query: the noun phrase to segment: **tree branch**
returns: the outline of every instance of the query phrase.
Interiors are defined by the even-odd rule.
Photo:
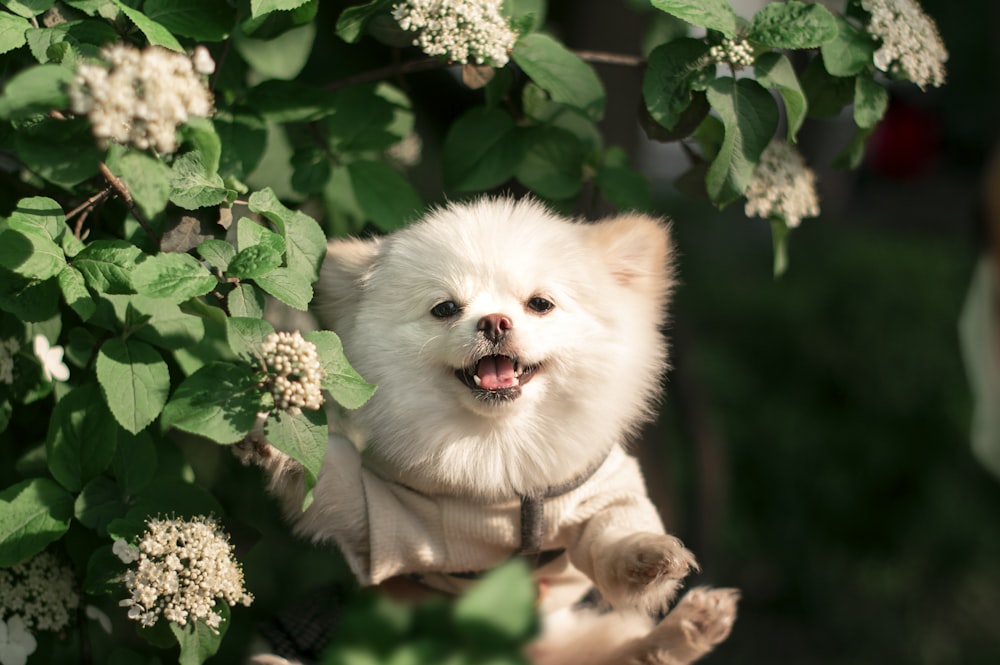
[[[112,173],[105,163],[100,162],[99,167],[103,175],[109,183],[123,200],[131,212],[150,239],[154,242],[158,249],[160,245],[160,240],[139,210],[126,185],[116,176]]]
[[[331,91],[338,90],[356,85],[378,81],[397,76],[461,65],[438,58],[431,57],[421,59],[395,63],[340,79],[327,84],[324,89]],[[630,67],[643,67],[646,63],[645,57],[598,51],[581,50],[573,52],[584,61],[594,63]]]

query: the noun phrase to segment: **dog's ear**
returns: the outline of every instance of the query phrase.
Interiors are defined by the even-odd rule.
[[[354,306],[359,299],[365,282],[378,254],[381,242],[378,238],[365,240],[348,238],[333,240],[328,243],[327,252],[320,274],[319,280],[315,286],[316,294],[313,303],[313,308],[322,326],[329,329],[337,330],[345,319],[353,315]]]
[[[664,300],[674,286],[673,248],[668,223],[636,212],[602,220],[590,225],[590,241],[595,250],[603,257],[616,281],[626,288],[637,290],[660,301]]]

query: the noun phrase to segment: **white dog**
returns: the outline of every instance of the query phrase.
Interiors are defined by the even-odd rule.
[[[696,565],[694,556],[666,531],[647,496],[636,460],[625,452],[625,443],[650,416],[666,363],[666,346],[660,328],[673,283],[670,239],[664,223],[633,213],[591,224],[565,220],[532,201],[484,199],[435,210],[420,222],[383,239],[332,241],[317,290],[318,319],[341,336],[347,357],[364,378],[379,386],[372,400],[356,413],[366,443],[360,451],[343,437],[332,434],[311,506],[302,513],[303,486],[298,465],[265,445],[254,452],[300,534],[338,546],[361,584],[377,584],[402,575],[436,590],[455,594],[472,583],[477,574],[517,555],[534,566],[544,630],[528,651],[535,663],[688,663],[702,656],[730,633],[738,595],[734,590],[698,588],[687,593],[657,625],[650,615],[668,609],[682,580]],[[577,603],[595,587],[611,611],[580,610]]]

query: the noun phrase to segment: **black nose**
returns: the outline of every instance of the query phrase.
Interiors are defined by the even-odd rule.
[[[488,340],[495,343],[502,341],[506,336],[508,331],[512,329],[513,325],[512,321],[504,315],[496,313],[484,316],[479,321],[477,327]]]

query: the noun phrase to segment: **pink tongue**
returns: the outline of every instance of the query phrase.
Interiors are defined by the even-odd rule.
[[[510,358],[503,356],[489,356],[482,359],[478,364],[477,373],[480,380],[480,388],[487,390],[496,390],[518,386],[518,380],[515,374],[514,365]]]

